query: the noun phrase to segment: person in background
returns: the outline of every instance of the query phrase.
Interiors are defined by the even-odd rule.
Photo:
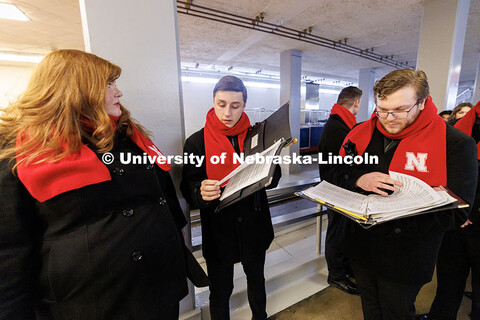
[[[377,109],[369,120],[354,127],[347,136],[340,155],[361,155],[365,153],[378,156],[378,164],[338,165],[332,168],[333,181],[338,185],[352,191],[388,196],[388,192],[399,190],[401,183],[389,177],[388,172],[393,171],[413,176],[432,186],[446,186],[471,206],[473,202],[478,177],[477,150],[474,140],[452,126],[448,126],[440,116],[429,94],[429,86],[425,72],[408,69],[394,70],[376,82],[373,90]],[[421,287],[431,281],[444,232],[458,228],[466,222],[470,209],[462,208],[437,211],[391,221],[366,229],[352,220],[348,220],[346,241],[349,255],[361,295],[364,318],[370,320],[415,320],[415,299]]]
[[[200,208],[202,231],[202,247],[210,282],[210,314],[212,320],[225,320],[230,318],[229,302],[233,289],[234,264],[241,261],[247,280],[247,293],[253,320],[263,320],[267,319],[264,268],[266,252],[272,241],[274,236],[265,188],[215,213],[222,188],[216,184],[239,165],[233,163],[233,154],[243,152],[244,141],[251,122],[245,112],[247,97],[247,91],[242,81],[235,76],[224,76],[216,84],[213,91],[213,107],[207,113],[205,127],[192,135],[185,141],[184,153],[207,157],[200,168],[192,164],[185,164],[182,171],[181,191],[188,203],[194,208]],[[223,164],[213,164],[209,161],[213,155],[220,155],[226,152],[226,158]],[[278,165],[271,187],[276,187],[281,173]]]
[[[472,104],[467,102],[468,103],[461,103],[454,108],[451,114],[448,119],[447,123],[451,125],[453,125],[460,119],[468,112],[472,109],[473,105]]]
[[[186,224],[169,172],[169,165],[153,164],[121,164],[120,153],[128,153],[133,156],[158,155],[151,150],[156,148],[143,127],[130,117],[130,112],[119,102],[122,95],[116,82],[121,73],[121,68],[95,55],[77,50],[59,50],[48,53],[36,67],[26,89],[17,101],[4,109],[0,118],[0,320],[62,319],[77,320],[129,319],[134,320],[157,319],[178,320],[180,300],[187,294],[185,248],[181,230]]]
[[[445,110],[443,111],[442,111],[438,114],[446,121],[448,121],[448,119],[452,113],[452,110]]]
[[[337,99],[337,103],[333,105],[330,115],[323,129],[318,148],[320,153],[323,154],[323,159],[327,159],[329,155],[338,155],[342,144],[346,136],[356,123],[356,115],[359,108],[362,92],[359,88],[352,86],[342,89]],[[352,276],[352,272],[349,260],[344,251],[345,226],[346,218],[331,209],[327,209],[328,219],[328,223],[325,247],[325,254],[328,270],[328,283],[350,294],[360,294],[357,285],[349,279],[349,275]],[[319,164],[320,179],[332,183],[331,169],[332,165],[328,164]]]
[[[460,228],[445,233],[440,249],[437,264],[437,289],[435,298],[431,306],[429,314],[419,315],[417,319],[426,319],[453,320],[457,318],[457,314],[462,300],[466,282],[470,272],[472,273],[471,281],[472,289],[471,320],[480,320],[480,206],[480,189],[478,183],[472,210],[466,225]],[[480,146],[480,101],[470,111],[455,124],[455,127],[476,140],[478,150]]]

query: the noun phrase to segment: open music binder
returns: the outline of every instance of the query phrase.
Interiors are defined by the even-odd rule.
[[[321,204],[355,221],[366,228],[385,222],[421,214],[451,209],[459,209],[469,207],[466,203],[446,187],[431,187],[421,180],[415,177],[391,171],[389,174],[394,179],[403,183],[399,190],[388,196],[383,196],[375,194],[365,195],[341,188],[325,181],[323,181],[317,185],[300,192],[296,193],[296,195]]]
[[[218,185],[221,185],[228,180],[216,210],[217,212],[222,209],[246,197],[263,188],[267,187],[271,184],[275,170],[275,164],[271,161],[267,160],[279,155],[282,149],[292,141],[289,120],[289,103],[286,103],[266,119],[250,128],[245,139],[243,152],[245,159],[255,160],[253,161],[246,161],[219,182]],[[262,158],[265,162],[261,163]]]

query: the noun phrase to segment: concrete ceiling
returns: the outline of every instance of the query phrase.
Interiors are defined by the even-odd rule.
[[[394,59],[400,61],[408,61],[410,65],[415,66],[419,40],[424,0],[241,0],[237,1],[217,0],[194,0],[194,4],[252,18],[261,12],[265,12],[264,21],[300,30],[313,25],[312,34],[335,40],[348,38],[348,44],[360,48],[375,48],[375,52],[384,55],[394,55]],[[306,75],[334,78],[353,82],[358,81],[358,70],[362,68],[377,68],[376,74],[380,77],[393,69],[376,62],[295,40],[194,17],[178,13],[179,38],[181,60],[185,62],[230,66],[279,71],[280,53],[286,50],[295,49],[303,52],[302,73]],[[69,48],[84,49],[78,0],[1,0],[17,5],[32,21],[25,22],[0,19],[0,50],[31,53],[45,53],[58,48]],[[460,82],[472,84],[475,78],[480,49],[480,0],[471,0]]]
[[[30,18],[30,21],[17,21],[4,19],[0,19],[0,51],[6,51],[44,54],[54,49],[68,48],[79,49],[84,49],[80,12],[78,0],[1,0],[1,2],[14,4]]]
[[[204,0],[195,0],[194,4],[253,18],[261,12],[265,12],[264,21],[300,30],[313,26],[312,34],[335,40],[348,39],[348,44],[363,49],[375,47],[374,53],[393,56],[396,61],[408,61],[410,66],[414,66],[416,62],[423,10],[423,0],[269,0],[244,0],[240,1]],[[256,69],[279,70],[280,54],[283,50],[295,49],[303,52],[302,74],[335,78],[352,81],[358,81],[358,70],[362,68],[377,68],[376,74],[380,77],[394,69],[387,66],[358,57],[299,41],[194,17],[183,14],[178,15],[180,49],[183,61],[222,65],[250,67]],[[471,0],[460,81],[472,82],[475,78],[480,49],[480,0]]]

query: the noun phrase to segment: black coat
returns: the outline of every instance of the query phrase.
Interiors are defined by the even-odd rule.
[[[378,277],[408,284],[423,284],[431,281],[439,249],[444,232],[457,228],[466,221],[470,208],[434,212],[396,220],[378,225],[366,230],[356,223],[349,220],[347,239],[348,251],[351,258],[370,270],[374,270]],[[447,158],[447,187],[472,206],[477,182],[477,174],[476,145],[474,140],[455,128],[448,126],[446,130]],[[384,137],[376,128],[372,138],[366,150],[370,155],[379,155],[379,165],[335,166],[332,171],[334,180],[337,185],[355,191],[361,191],[354,186],[359,177],[365,173],[377,171],[387,173],[396,147],[384,153]]]
[[[321,153],[324,161],[328,159],[329,152],[333,155],[338,155],[343,142],[345,138],[350,131],[349,127],[345,123],[339,115],[334,114],[329,117],[323,129],[318,148],[319,153]],[[325,180],[333,184],[331,171],[333,165],[327,164],[319,164],[319,172],[321,180]]]
[[[474,204],[471,213],[469,217],[470,220],[475,223],[480,224],[480,188],[479,183],[480,185],[480,161],[478,161],[479,171],[479,178],[477,184],[477,190],[475,196]],[[479,120],[477,116],[477,119],[472,129],[472,138],[474,138],[477,143],[480,141],[480,118]]]
[[[178,303],[187,292],[183,246],[180,230],[186,223],[175,193],[175,189],[169,174],[153,165],[124,165],[119,162],[119,152],[144,153],[129,139],[118,139],[111,153],[115,156],[115,162],[107,166],[113,180],[87,186],[58,195],[42,203],[33,199],[19,180],[11,172],[11,167],[3,161],[0,171],[0,319],[35,319],[34,311],[39,319],[99,320],[120,319],[162,319],[162,307]]]
[[[219,200],[207,202],[202,199],[200,192],[201,181],[207,179],[206,168],[206,158],[201,167],[190,164],[184,165],[180,187],[183,195],[192,208],[200,208],[202,228],[202,248],[205,259],[222,263],[230,263],[251,261],[264,254],[274,238],[273,230],[265,188],[227,207],[216,213],[214,211]],[[202,129],[185,140],[184,153],[205,156],[204,129]],[[278,182],[279,175],[276,180],[273,185]]]

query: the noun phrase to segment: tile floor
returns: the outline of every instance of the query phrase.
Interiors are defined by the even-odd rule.
[[[316,248],[316,224],[315,219],[308,220],[310,221],[303,222],[292,228],[295,230],[282,230],[278,233],[267,251],[267,255],[265,265],[265,277],[268,278],[271,272],[277,273],[270,270],[276,270],[274,265],[278,265],[290,259],[294,260],[306,252],[310,252],[314,253]],[[242,278],[244,274],[240,263],[235,265],[234,272],[234,279]],[[206,264],[200,250],[194,253],[195,256],[204,270],[206,271]],[[196,293],[207,291],[208,287],[204,288],[195,288]]]

